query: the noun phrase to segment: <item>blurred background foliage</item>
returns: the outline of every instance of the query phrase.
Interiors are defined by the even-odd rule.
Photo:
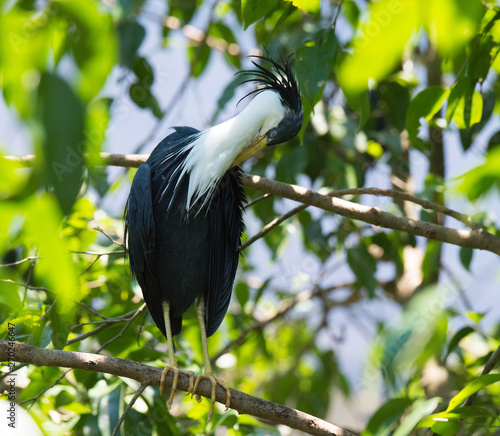
[[[369,186],[390,188],[459,209],[496,236],[500,157],[500,56],[500,6],[495,0],[292,0],[187,0],[17,0],[0,2],[0,86],[4,105],[27,139],[21,152],[2,140],[2,154],[36,153],[33,169],[0,158],[0,336],[5,337],[8,323],[15,323],[17,340],[42,347],[106,354],[162,367],[166,360],[166,342],[148,316],[124,253],[122,209],[134,170],[113,172],[99,164],[99,152],[109,150],[110,127],[126,100],[161,124],[183,97],[186,88],[202,80],[215,56],[224,58],[231,72],[250,65],[246,56],[266,48],[273,57],[295,53],[295,70],[303,95],[305,122],[299,137],[286,145],[266,150],[243,165],[246,171],[326,191]],[[500,401],[499,370],[479,376],[500,343],[498,289],[479,306],[481,265],[499,268],[494,256],[382,229],[311,209],[301,210],[244,251],[229,314],[210,342],[218,376],[239,390],[293,407],[367,435],[443,434],[498,434]],[[136,382],[104,374],[31,366],[23,369],[27,381],[18,398],[46,434],[109,435],[138,387]],[[125,419],[121,435],[248,434],[291,434],[286,428],[276,428],[220,407],[209,424],[204,424],[209,405],[179,396],[170,415],[156,388],[148,387]],[[169,86],[150,60],[156,52],[171,53],[180,46],[188,69],[187,81],[180,85],[170,105],[163,105],[156,85]],[[176,343],[181,367],[200,372],[202,361],[199,333],[191,312]],[[399,200],[377,200],[366,195],[349,198],[406,217],[443,224],[445,216]],[[291,202],[267,196],[247,210],[248,225],[253,232],[295,206]],[[237,79],[228,80],[209,119],[220,122],[228,108],[234,114]],[[130,152],[150,151],[157,143],[145,132],[143,144]],[[474,403],[464,407],[463,400],[478,390]],[[143,50],[149,37],[156,45]],[[174,60],[163,68],[176,71]],[[250,201],[258,198],[255,192],[247,191]],[[498,287],[498,272],[490,286]]]

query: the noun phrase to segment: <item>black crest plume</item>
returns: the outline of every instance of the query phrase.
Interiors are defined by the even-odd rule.
[[[254,76],[242,82],[243,83],[255,82],[263,87],[253,90],[243,97],[240,101],[245,98],[253,94],[257,94],[267,89],[273,90],[278,92],[284,104],[293,111],[298,112],[302,111],[302,104],[300,92],[290,64],[291,55],[285,59],[281,58],[279,63],[268,57],[253,55],[248,57],[260,59],[267,62],[272,66],[268,69],[254,61],[251,63],[258,69],[254,70],[243,70],[237,73],[243,76]]]

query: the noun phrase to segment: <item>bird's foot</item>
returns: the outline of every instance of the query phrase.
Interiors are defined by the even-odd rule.
[[[209,421],[212,415],[214,406],[216,399],[216,389],[217,383],[226,390],[226,396],[225,411],[230,407],[231,394],[229,386],[223,381],[215,378],[212,372],[207,372],[196,377],[196,382],[192,391],[191,398],[195,395],[198,402],[201,402],[201,397],[195,393],[201,380],[206,379],[210,381],[212,385],[211,394],[211,403],[209,411],[207,418],[207,422]]]
[[[162,395],[165,387],[166,377],[168,372],[171,371],[173,372],[173,378],[170,395],[167,401],[167,406],[168,410],[170,410],[173,400],[177,392],[177,388],[179,373],[183,373],[189,377],[189,381],[188,394],[193,392],[194,388],[194,372],[180,369],[176,366],[166,366],[162,373],[160,385],[160,395]]]

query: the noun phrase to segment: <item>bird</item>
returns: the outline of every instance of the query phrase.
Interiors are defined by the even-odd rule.
[[[163,370],[160,385],[162,395],[169,370],[174,374],[167,406],[170,410],[177,388],[179,373],[189,375],[189,393],[195,396],[200,380],[207,379],[212,385],[208,422],[213,412],[217,383],[226,390],[226,411],[230,406],[230,387],[223,381],[214,377],[210,361],[207,340],[219,327],[228,309],[240,253],[241,238],[244,231],[243,206],[246,199],[241,183],[241,163],[264,147],[286,142],[297,135],[303,123],[303,109],[300,91],[291,66],[291,56],[274,61],[271,57],[254,55],[251,61],[255,69],[237,72],[245,79],[241,83],[257,84],[256,88],[243,97],[254,96],[248,105],[233,118],[202,131],[189,127],[173,127],[173,131],[159,143],[135,174],[125,208],[125,237],[131,270],[142,290],[144,300],[156,325],[167,340],[169,364]],[[201,334],[203,357],[203,373],[195,378],[192,372],[179,369],[175,356],[174,337],[181,332],[183,313],[194,303]]]

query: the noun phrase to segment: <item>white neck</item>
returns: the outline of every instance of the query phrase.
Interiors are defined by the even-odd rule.
[[[186,206],[188,210],[200,197],[207,193],[209,197],[218,182],[230,167],[236,158],[253,140],[258,135],[264,135],[271,129],[277,126],[284,116],[284,109],[279,96],[275,91],[265,91],[257,94],[244,110],[233,118],[202,132],[197,140],[190,145],[191,150],[186,159],[181,175],[189,174],[189,185]]]

